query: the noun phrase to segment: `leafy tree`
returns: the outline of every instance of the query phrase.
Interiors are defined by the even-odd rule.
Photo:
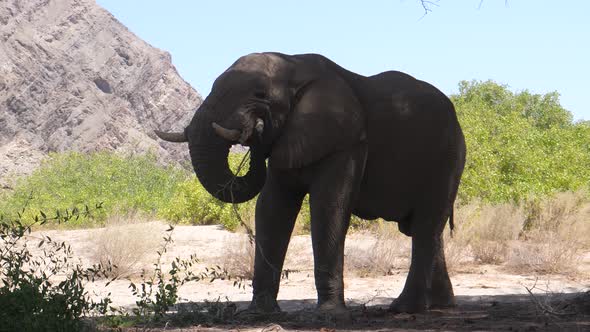
[[[466,137],[468,156],[460,194],[461,199],[467,200],[477,197],[489,202],[518,201],[543,196],[559,191],[575,190],[588,185],[590,178],[590,127],[586,122],[572,123],[572,114],[559,104],[559,95],[555,92],[544,94],[535,94],[525,91],[514,93],[509,90],[507,86],[498,84],[492,81],[464,81],[459,84],[459,93],[451,97],[454,103]]]

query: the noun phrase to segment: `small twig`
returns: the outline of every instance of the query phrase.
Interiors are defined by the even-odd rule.
[[[235,214],[241,226],[244,227],[248,235],[250,244],[253,244],[255,241],[255,236],[253,231],[243,220],[238,210],[238,205],[234,203],[232,203],[232,207]],[[232,200],[233,202],[233,198],[232,196]],[[232,195],[233,197],[233,192]]]
[[[556,311],[548,305],[541,302],[532,291],[537,288],[536,287],[536,286],[538,279],[536,279],[534,284],[531,288],[524,286],[527,291],[530,295],[531,296],[531,300],[537,307],[540,310],[544,313],[547,314],[560,317],[571,316],[577,314],[574,312],[558,312]]]
[[[250,243],[253,244],[255,241],[255,236],[253,230],[243,220],[238,210],[238,206],[235,202],[233,195],[233,191],[232,190],[235,179],[240,173],[250,156],[250,150],[244,156],[239,164],[234,176],[230,181],[229,186],[230,184],[230,193],[232,202],[232,206],[235,214],[240,224],[245,228],[249,238]]]
[[[242,219],[237,207],[233,194],[233,190],[230,190],[231,197],[233,210],[240,224],[245,228],[249,238],[250,243],[255,244],[255,248],[257,248],[265,262],[272,268],[275,273],[279,274],[279,279],[281,273],[267,258],[264,254],[263,248],[257,240],[255,235],[251,228]],[[230,186],[233,186],[235,179],[238,175],[242,169],[248,159],[250,155],[250,150],[244,156],[239,165],[237,169],[229,183]]]

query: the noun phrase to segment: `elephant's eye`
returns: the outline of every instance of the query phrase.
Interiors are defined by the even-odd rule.
[[[266,99],[267,96],[265,92],[261,91],[258,91],[254,93],[254,97],[260,99]]]

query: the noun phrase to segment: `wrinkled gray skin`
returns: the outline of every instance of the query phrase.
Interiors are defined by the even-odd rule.
[[[192,162],[197,176],[209,193],[223,201],[245,202],[260,193],[256,206],[256,249],[251,310],[269,312],[280,310],[276,300],[284,260],[291,233],[305,194],[310,194],[312,236],[315,278],[319,309],[332,312],[344,312],[343,270],[344,244],[351,214],[367,219],[381,218],[398,222],[400,231],[412,238],[411,265],[404,289],[390,307],[396,312],[420,312],[429,308],[453,306],[454,297],[444,258],[442,232],[448,219],[452,223],[453,206],[465,161],[465,141],[452,104],[444,94],[429,84],[400,72],[391,71],[368,77],[361,76],[344,69],[323,56],[314,54],[290,55],[275,53],[259,53],[241,57],[215,81],[211,92],[183,133],[156,133],[163,139],[180,142],[188,141]],[[250,171],[235,180],[227,161],[229,147],[238,142],[251,147]]]

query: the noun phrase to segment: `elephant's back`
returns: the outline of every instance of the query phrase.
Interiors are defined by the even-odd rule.
[[[399,221],[411,214],[414,202],[425,194],[444,195],[448,184],[439,180],[447,179],[453,171],[453,145],[460,131],[453,105],[445,95],[433,86],[404,73],[392,71],[366,78],[364,90],[360,91],[363,96],[362,100],[367,112],[367,126],[369,151],[358,210],[372,216]]]

